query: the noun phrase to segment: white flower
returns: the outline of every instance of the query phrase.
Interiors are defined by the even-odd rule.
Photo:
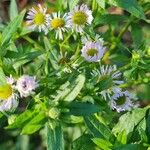
[[[66,32],[67,31],[67,27],[66,23],[67,21],[67,17],[66,15],[68,14],[64,14],[61,18],[61,16],[60,12],[56,13],[52,13],[52,14],[47,16],[47,25],[50,29],[51,30],[55,30],[56,34],[56,40],[57,38],[59,39],[63,39],[63,32]]]
[[[122,74],[119,70],[118,72],[117,69],[116,65],[111,66],[105,65],[107,66],[102,65],[100,68],[100,70],[93,70],[92,75],[94,76],[98,76],[99,78],[99,80],[102,86],[102,83],[108,84],[104,86],[103,84],[102,91],[100,93],[105,100],[107,100],[107,98],[111,99],[111,95],[114,93],[119,92],[117,93],[121,92],[121,88],[118,87],[118,85],[125,83],[121,80],[118,79],[120,78]]]
[[[83,56],[87,61],[92,62],[96,62],[100,61],[100,60],[103,56],[105,51],[105,47],[103,47],[103,46],[100,42],[96,42],[95,40],[95,42],[89,41],[87,42],[86,42],[81,51],[82,55],[81,53],[82,58]]]
[[[16,94],[12,93],[13,94],[6,99],[0,100],[0,110],[1,112],[6,111],[12,111],[16,109],[18,105],[18,99],[17,101],[18,96]]]
[[[14,87],[14,85],[13,85],[15,81],[14,80],[12,77],[12,76],[6,78],[7,83],[6,85],[2,85],[0,88],[0,110],[1,112],[6,111],[12,111],[17,108],[18,104],[18,102],[17,97],[18,99],[17,93],[16,95],[13,91]]]
[[[40,31],[38,32],[44,31],[46,35],[48,32],[48,31],[46,23],[46,19],[47,15],[46,13],[47,9],[46,8],[42,8],[42,7],[39,3],[37,8],[33,8],[33,6],[29,11],[26,18],[28,19],[27,22],[28,27],[29,25],[29,29],[33,30],[37,29]]]
[[[26,75],[24,75],[20,77],[17,81],[16,88],[19,92],[21,97],[26,97],[32,94],[34,94],[34,90],[38,87],[38,83],[36,81],[35,77],[30,76]]]
[[[82,33],[83,31],[83,29],[86,25],[91,24],[93,19],[92,12],[87,6],[88,5],[82,4],[81,6],[77,6],[72,10],[68,13],[67,22],[67,24],[69,27],[77,32]]]
[[[132,98],[133,100],[133,95],[127,91],[123,91],[125,92],[120,92],[114,93],[114,96],[113,94],[112,98],[109,103],[110,107],[114,110],[115,108],[117,112],[126,111],[126,110],[129,111],[133,108],[138,107],[138,105],[133,103],[131,100]]]

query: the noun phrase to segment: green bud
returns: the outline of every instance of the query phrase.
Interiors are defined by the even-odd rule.
[[[58,117],[60,113],[59,109],[53,107],[53,108],[50,109],[48,113],[48,116],[53,119],[59,118]]]

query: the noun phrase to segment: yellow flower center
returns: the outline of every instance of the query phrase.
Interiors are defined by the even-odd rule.
[[[34,23],[37,25],[41,25],[45,23],[45,16],[41,13],[39,13],[35,15],[34,19]]]
[[[87,55],[92,57],[96,54],[98,54],[98,53],[97,49],[91,49],[93,48],[87,50]]]
[[[87,16],[84,12],[80,11],[76,12],[75,13],[72,19],[73,19],[73,22],[78,25],[82,25],[86,24],[87,20]]]
[[[13,91],[11,85],[9,84],[4,85],[0,86],[0,100],[6,100],[7,99],[11,96]]]
[[[65,23],[64,19],[58,18],[56,18],[52,20],[51,23],[52,28],[56,29],[60,27],[62,27],[66,24]]]
[[[120,97],[115,101],[117,105],[121,106],[122,105],[126,102],[126,98],[127,97],[123,96],[121,97]]]

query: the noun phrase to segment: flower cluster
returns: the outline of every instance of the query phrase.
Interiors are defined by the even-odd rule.
[[[0,88],[0,110],[1,112],[6,111],[12,111],[16,109],[18,105],[18,100],[20,94],[21,99],[23,97],[31,96],[29,95],[34,94],[34,90],[38,87],[38,83],[36,81],[35,77],[30,76],[26,75],[22,75],[18,80],[16,80],[11,76],[6,78],[7,83],[5,84],[7,85],[2,85]],[[19,92],[19,95],[17,94],[16,90],[17,91]]]
[[[46,33],[47,35],[48,31],[53,30],[56,32],[56,38],[63,39],[63,32],[65,32],[69,30],[72,30],[76,32],[82,33],[85,26],[85,25],[89,25],[91,24],[93,19],[92,12],[86,5],[82,4],[81,6],[77,6],[72,10],[70,12],[63,14],[65,15],[60,14],[60,12],[56,12],[49,14],[47,10],[47,8],[45,8],[39,4],[38,7],[32,7],[29,11],[27,17],[27,24],[31,30],[35,30],[38,29],[40,33],[42,31]]]
[[[63,14],[59,12],[54,12],[50,14],[48,13],[47,8],[45,8],[39,4],[38,7],[30,9],[28,13],[27,18],[28,19],[27,23],[29,26],[29,28],[33,30],[37,29],[40,31],[38,32],[44,31],[46,35],[49,31],[54,31],[56,36],[56,39],[58,39],[62,40],[64,37],[64,32],[68,32],[69,30],[72,32],[76,32],[81,34],[83,37],[81,38],[82,42],[81,56],[87,61],[90,62],[100,62],[103,57],[105,53],[106,49],[103,39],[98,35],[96,34],[94,38],[93,37],[91,38],[88,34],[84,33],[84,29],[86,26],[91,24],[93,20],[92,11],[84,4],[76,6],[74,9],[67,13]],[[99,80],[99,81],[103,87],[104,88],[100,90],[100,95],[102,96],[105,101],[109,100],[108,105],[114,110],[115,108],[118,112],[127,110],[131,110],[131,108],[134,108],[134,103],[130,100],[134,98],[128,92],[121,89],[120,85],[124,83],[120,78],[121,78],[121,72],[117,69],[116,65],[110,66],[106,65],[102,65],[99,70],[93,71],[94,75],[98,76]],[[19,92],[21,97],[25,97],[31,94],[32,94],[33,90],[32,85],[34,89],[38,86],[36,82],[34,82],[34,78],[25,76],[21,78],[18,81],[16,86]],[[63,71],[67,73],[71,73],[71,70],[65,67]],[[29,86],[25,86],[24,79],[28,85]]]
[[[104,89],[100,91],[100,95],[107,101],[108,99],[108,102],[109,106],[114,110],[115,108],[117,112],[125,111],[128,110],[128,111],[132,109],[133,108],[138,107],[138,105],[133,103],[132,100],[137,98],[132,94],[128,92],[130,91],[125,91],[120,88],[119,86],[124,83],[122,80],[120,80],[122,73],[118,70],[117,69],[116,65],[111,66],[105,65],[107,66],[102,65],[100,68],[100,70],[94,70],[92,73],[92,75],[97,76],[99,76],[100,83],[105,83],[105,81],[107,81],[106,84],[107,84],[106,89],[104,87]]]

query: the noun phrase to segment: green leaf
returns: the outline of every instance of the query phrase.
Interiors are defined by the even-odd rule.
[[[16,0],[11,0],[10,7],[10,11],[9,12],[10,16],[10,20],[13,20],[18,14],[18,12]]]
[[[4,73],[2,67],[0,67],[0,86],[4,85],[8,82],[6,82],[6,78]]]
[[[120,132],[117,137],[117,142],[119,142],[121,144],[126,144],[127,140],[127,135],[125,130],[121,132]]]
[[[149,144],[150,142],[150,108],[147,112],[146,117],[146,131],[148,139]]]
[[[109,0],[109,3],[115,6],[121,7],[122,8],[129,12],[134,16],[141,19],[145,19],[145,17],[143,9],[138,3],[137,0]]]
[[[118,23],[127,19],[126,16],[121,15],[109,14],[105,14],[101,15],[103,14],[99,14],[95,17],[94,22],[95,26],[97,26],[105,24],[114,24]]]
[[[52,46],[51,46],[50,42],[47,37],[44,37],[44,41],[46,52],[47,50],[47,56],[50,58],[48,60],[51,62],[52,66],[55,70],[58,70],[59,68],[57,60],[58,60],[58,59],[55,53],[54,54],[54,50],[52,50]]]
[[[113,149],[111,150],[147,150],[147,147],[142,146],[144,145],[138,144],[126,144],[128,145],[123,145],[111,148]]]
[[[19,15],[12,20],[4,30],[2,33],[2,37],[4,37],[2,39],[1,46],[5,44],[4,43],[8,42],[13,35],[14,34],[15,34],[19,26],[20,28],[21,25],[26,11],[25,10],[21,12],[20,15]]]
[[[98,118],[96,118],[93,114],[92,116],[86,117],[84,117],[85,121],[85,122],[87,126],[91,132],[95,137],[99,137],[104,139],[109,140],[109,139],[112,135],[110,129],[105,125],[98,120]]]
[[[149,107],[144,107],[146,108],[138,108],[132,111],[133,112],[128,112],[120,117],[119,120],[119,121],[114,127],[112,130],[112,132],[116,135],[121,132],[126,131],[126,133],[127,135],[134,130],[134,127],[138,125],[142,120],[145,116],[147,109],[149,109]]]
[[[25,123],[25,127],[24,125],[23,128],[21,132],[21,134],[32,134],[37,131],[44,126],[47,120],[46,117],[45,113],[37,113],[35,117],[32,119],[26,124]]]
[[[81,136],[74,141],[73,142],[72,147],[71,145],[71,150],[96,150],[95,145],[91,140],[92,136],[91,138],[91,135],[85,134]]]
[[[93,138],[92,140],[98,147],[103,149],[104,150],[112,150],[109,148],[113,146],[112,145],[110,142],[103,139],[97,138]]]
[[[21,134],[33,134],[34,133],[43,127],[43,124],[37,124],[31,125],[33,124],[29,125],[28,125],[23,128],[21,132]]]
[[[90,115],[94,113],[99,112],[101,109],[97,106],[93,104],[89,103],[74,102],[70,103],[69,107],[70,111],[70,112],[72,115],[81,116],[85,116]]]
[[[55,96],[53,96],[55,101],[61,100],[68,101],[72,101],[77,97],[84,85],[85,80],[85,76],[81,74],[79,75],[78,76],[78,77],[72,81],[73,80],[69,81],[68,81],[62,85],[60,87],[57,91],[58,94]]]
[[[101,8],[105,9],[105,0],[96,0],[96,1]]]
[[[132,29],[131,32],[132,37],[135,47],[138,48],[142,43],[143,39],[142,28],[137,24],[131,24]]]
[[[64,150],[64,142],[62,129],[60,125],[55,125],[57,124],[51,123],[49,122],[47,125],[47,150]]]
[[[65,97],[64,101],[72,101],[77,97],[84,85],[85,81],[85,76],[82,74],[80,74],[75,81],[74,85],[73,83],[74,87],[70,90],[72,91]]]
[[[35,111],[30,110],[26,110],[26,111],[19,115],[16,119],[14,123],[6,127],[6,129],[12,129],[23,128],[25,125],[26,124],[31,120],[32,120],[35,115],[36,117],[37,112]]]
[[[79,0],[73,0],[69,1],[69,8],[70,10],[74,9],[74,7],[78,4]]]

